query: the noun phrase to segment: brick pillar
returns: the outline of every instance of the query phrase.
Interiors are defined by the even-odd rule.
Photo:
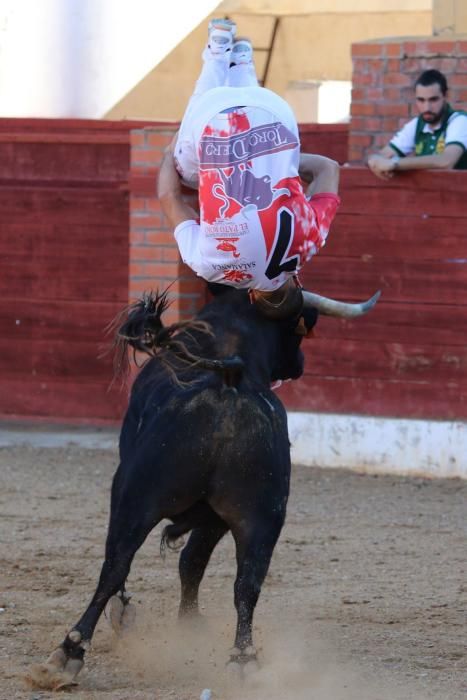
[[[412,39],[386,39],[352,44],[353,72],[351,114],[348,160],[352,163],[362,163],[368,155],[384,146],[398,129],[411,117],[415,115],[413,86],[420,73],[429,68],[436,68],[446,75],[449,87],[448,97],[452,106],[465,109],[467,101],[467,40],[454,36],[449,39],[432,37]]]
[[[139,297],[143,291],[153,289],[163,290],[171,284],[169,294],[172,304],[164,316],[164,322],[168,324],[192,317],[204,303],[206,296],[206,284],[181,262],[178,250],[173,233],[163,215],[156,194],[156,179],[164,149],[171,140],[176,129],[176,125],[167,125],[159,127],[155,127],[133,130],[131,135],[130,219],[129,284],[129,297],[131,302]]]

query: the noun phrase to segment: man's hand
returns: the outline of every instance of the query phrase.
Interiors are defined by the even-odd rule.
[[[158,198],[162,209],[171,226],[175,228],[179,224],[187,220],[193,220],[197,218],[195,210],[184,201],[182,193],[182,184],[178,173],[175,166],[173,152],[176,138],[174,137],[172,143],[166,148],[159,172],[157,191]]]
[[[333,160],[323,156],[302,153],[300,155],[299,170],[299,174],[301,178],[310,184],[306,193],[307,197],[311,197],[313,194],[324,193],[333,193],[337,194],[339,181],[339,164]]]
[[[163,158],[161,163],[157,185],[157,194],[160,201],[166,197],[176,194],[181,194],[181,182],[177,171],[175,165],[173,153],[174,151],[175,136],[171,143],[165,148]]]
[[[373,173],[375,175],[379,178],[385,180],[390,180],[393,176],[396,165],[395,161],[390,158],[384,156],[379,154],[374,154],[369,157],[368,162],[368,166]]]

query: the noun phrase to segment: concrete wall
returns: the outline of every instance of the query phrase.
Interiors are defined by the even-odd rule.
[[[380,418],[356,415],[289,412],[289,433],[292,446],[292,458],[295,463],[311,466],[334,468],[346,468],[364,473],[456,478],[467,478],[467,421],[442,421],[410,420],[399,418]]]
[[[278,0],[272,3],[256,0],[247,2],[206,0],[190,3],[175,0],[162,9],[159,3],[149,0],[135,0],[130,6],[126,0],[40,0],[3,0],[0,6],[0,112],[2,116],[21,117],[141,118],[157,120],[180,119],[197,75],[209,16],[229,15],[237,21],[240,31],[250,35],[255,45],[259,76],[263,76],[267,60],[271,58],[266,85],[293,101],[303,102],[303,86],[318,81],[349,81],[351,72],[350,46],[352,42],[386,36],[431,33],[431,0]],[[314,117],[312,84],[310,90],[310,110],[298,103],[300,119],[311,121]],[[269,53],[277,18],[281,19],[272,49]],[[297,95],[290,91],[290,84],[303,83]],[[456,7],[456,22],[460,12]]]
[[[268,54],[267,48],[271,46],[275,17],[281,17],[271,57],[266,86],[290,99],[290,85],[297,82],[337,80],[351,81],[351,43],[387,36],[422,35],[431,33],[431,0],[407,0],[403,2],[338,2],[334,2],[222,3],[215,15],[226,13],[237,21],[239,33],[250,36],[255,47],[258,76],[263,76]],[[110,119],[131,118],[150,118],[160,120],[180,120],[200,69],[200,55],[206,40],[207,18],[157,66],[105,115]],[[301,107],[300,120],[314,121],[313,103],[311,86],[309,114]]]
[[[467,3],[463,0],[432,0],[433,30],[434,35],[447,37],[452,34],[467,34]]]

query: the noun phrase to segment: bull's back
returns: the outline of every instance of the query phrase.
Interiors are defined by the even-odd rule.
[[[290,457],[286,413],[281,403],[272,392],[245,391],[219,386],[208,386],[201,389],[190,388],[173,391],[162,400],[155,397],[146,404],[140,416],[133,416],[132,424],[139,427],[131,439],[122,442],[122,462],[128,462],[133,472],[138,472],[142,481],[147,480],[147,475],[157,480],[157,488],[164,492],[191,494],[195,500],[208,494],[216,484],[242,480],[284,479],[290,468]]]

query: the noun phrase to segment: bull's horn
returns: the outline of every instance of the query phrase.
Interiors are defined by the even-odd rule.
[[[349,303],[337,301],[314,293],[303,290],[304,308],[314,307],[324,315],[333,316],[344,318],[353,318],[358,317],[366,313],[374,307],[380,296],[381,292],[377,291],[371,298],[366,301],[359,303]]]

